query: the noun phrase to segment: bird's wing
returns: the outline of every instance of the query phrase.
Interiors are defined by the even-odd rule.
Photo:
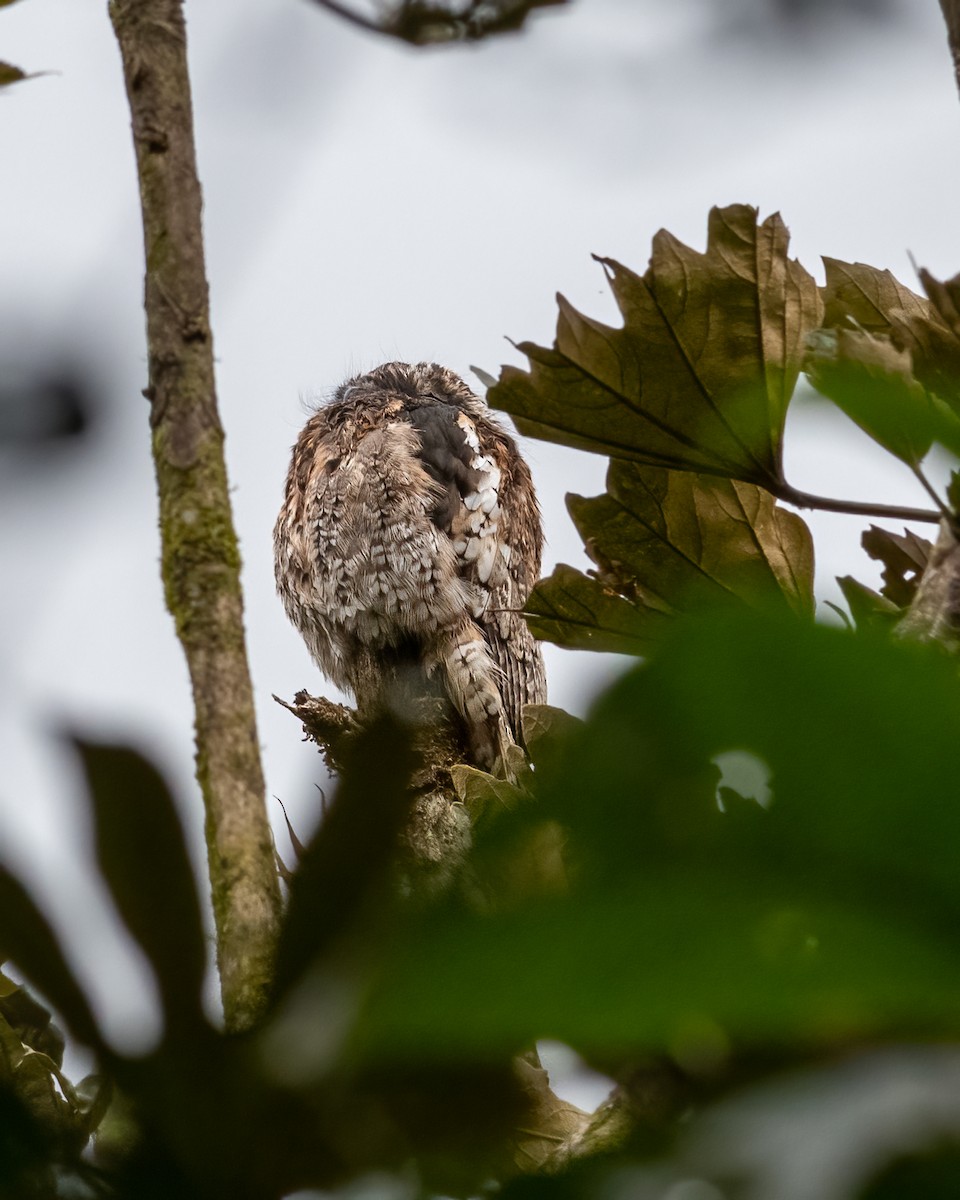
[[[449,535],[472,600],[474,621],[480,626],[500,675],[500,688],[505,712],[515,737],[519,736],[522,705],[545,700],[545,680],[541,653],[520,612],[539,571],[540,547],[539,515],[529,473],[512,442],[490,421],[475,420],[461,409],[439,402],[413,409],[408,418],[420,433],[420,456],[439,493],[432,519]]]

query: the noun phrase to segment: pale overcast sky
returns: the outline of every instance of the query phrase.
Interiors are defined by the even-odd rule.
[[[435,359],[464,374],[522,360],[505,338],[551,342],[557,289],[588,314],[613,321],[614,309],[592,251],[644,270],[652,235],[662,226],[702,249],[709,206],[743,201],[785,215],[796,255],[822,280],[819,254],[874,263],[916,286],[909,255],[943,277],[959,270],[960,113],[937,0],[795,4],[781,0],[581,0],[535,17],[526,34],[471,47],[419,52],[359,33],[305,0],[188,0],[187,12],[221,406],[244,561],[249,640],[270,795],[281,795],[302,831],[314,820],[319,761],[271,697],[305,687],[330,694],[273,594],[270,538],[291,445],[309,404],[350,374],[390,359]],[[202,815],[192,778],[192,720],[186,672],[159,590],[154,486],[148,444],[140,223],[123,80],[104,1],[23,0],[0,11],[0,58],[46,75],[0,92],[0,373],[65,359],[87,363],[98,385],[99,420],[82,450],[42,455],[0,447],[0,757],[0,834],[6,853],[43,892],[118,1037],[132,1037],[146,1003],[138,976],[89,878],[86,831],[74,765],[50,735],[59,724],[146,745],[177,784],[200,861]],[[926,503],[904,468],[874,451],[843,418],[800,403],[787,426],[787,474],[798,488],[894,503]],[[528,441],[548,531],[547,570],[558,560],[584,564],[562,495],[602,489],[604,460]],[[877,575],[858,547],[862,520],[814,515],[821,596],[836,597],[834,574]],[[581,713],[614,664],[609,660],[548,650],[552,701]]]

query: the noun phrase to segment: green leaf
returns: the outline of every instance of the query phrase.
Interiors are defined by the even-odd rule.
[[[917,466],[930,450],[933,438],[930,397],[912,376],[909,353],[896,349],[889,340],[863,332],[840,329],[817,331],[810,339],[805,367],[809,381],[815,389],[834,403],[885,449],[911,466]]]
[[[884,596],[849,576],[843,576],[837,580],[858,630],[874,630],[890,632],[903,615],[903,609]]]
[[[505,366],[499,384],[489,393],[490,403],[511,413],[522,433],[656,466],[716,474],[775,487],[782,482],[781,439],[786,410],[796,382],[806,334],[819,324],[820,297],[810,274],[787,256],[788,234],[778,214],[758,225],[756,209],[736,205],[710,211],[707,253],[697,253],[663,230],[655,237],[650,265],[642,279],[611,259],[601,259],[625,323],[617,330],[577,313],[562,297],[555,346],[550,351],[525,342],[519,348],[530,358],[530,373]]]
[[[646,606],[640,601],[626,598],[597,579],[588,577],[567,564],[558,564],[551,576],[538,583],[526,602],[524,614],[535,637],[567,648],[586,649],[636,655],[645,653],[667,620],[664,613]]]
[[[895,346],[888,336],[842,329],[818,330],[808,338],[808,353],[804,366],[811,384],[834,403],[882,446],[910,466],[917,466],[925,457],[936,440],[954,453],[960,454],[960,417],[939,397],[928,392],[913,376],[911,354]]]
[[[577,884],[571,893],[484,917],[447,906],[397,942],[354,1032],[355,1052],[375,1060],[474,1057],[552,1035],[591,1055],[674,1050],[692,1024],[708,1022],[735,1046],[830,1045],[863,1038],[957,1036],[960,977],[960,879],[956,867],[960,812],[943,771],[955,758],[960,688],[954,665],[932,651],[740,609],[676,624],[655,658],[617,683],[570,742],[563,763],[535,776],[542,812],[557,816],[570,828]],[[718,807],[712,757],[734,749],[757,756],[771,772],[773,799],[769,809],[728,795],[726,812]]]
[[[555,750],[582,728],[583,722],[560,708],[545,704],[527,704],[522,709],[522,728],[524,743],[534,765],[539,768],[545,761],[555,759]]]
[[[206,946],[195,881],[176,807],[161,775],[143,756],[128,748],[76,741],[87,778],[94,817],[98,862],[122,919],[152,965],[159,988],[169,1031],[181,1032],[202,1023],[201,996],[206,963]]]
[[[648,606],[663,612],[682,610],[702,600],[726,595],[755,603],[784,601],[799,613],[813,613],[813,541],[802,518],[779,507],[767,492],[751,484],[614,462],[607,477],[608,495],[592,499],[568,496],[568,508],[591,554],[601,567],[600,577],[620,592],[626,586]]]
[[[896,1153],[896,1161],[877,1172],[875,1177],[858,1195],[858,1200],[933,1200],[953,1200],[960,1192],[960,1150],[955,1146],[956,1125],[951,1116],[946,1124],[953,1136],[948,1139],[938,1119],[918,1123],[910,1144],[918,1145],[912,1154],[903,1154],[899,1146],[891,1146],[888,1153]]]
[[[824,257],[826,272],[824,325],[840,329],[859,328],[867,333],[890,339],[894,346],[909,353],[913,376],[928,392],[946,402],[952,412],[960,412],[960,326],[956,321],[956,280],[941,284],[923,269],[920,276],[930,299],[920,297],[900,283],[890,272],[859,263],[852,264]]]
[[[451,775],[458,799],[464,804],[470,814],[473,824],[482,819],[485,810],[508,810],[523,800],[524,794],[522,789],[513,784],[466,764],[456,764],[451,769]]]

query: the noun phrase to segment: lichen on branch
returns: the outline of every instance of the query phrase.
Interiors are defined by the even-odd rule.
[[[227,1029],[241,1030],[255,1024],[266,1002],[280,914],[280,896],[265,802],[251,681],[245,645],[239,552],[231,508],[216,395],[201,221],[201,192],[197,174],[184,22],[180,0],[111,0],[110,14],[122,56],[138,168],[146,260],[145,293],[149,372],[147,389],[158,492],[165,596],[187,659],[194,699],[197,773],[205,807],[209,867],[217,936],[217,957]]]

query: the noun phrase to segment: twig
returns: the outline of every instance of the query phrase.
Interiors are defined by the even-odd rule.
[[[772,483],[767,485],[767,489],[779,499],[796,507],[801,508],[845,514],[871,516],[888,519],[932,523],[938,523],[941,519],[941,513],[931,510],[867,502],[852,501],[823,497],[801,491],[784,482],[775,487]]]
[[[951,53],[958,90],[960,90],[960,0],[940,0],[941,7],[947,27],[948,35],[948,42]]]
[[[355,737],[360,728],[355,711],[343,705],[331,701],[323,697],[312,697],[305,691],[299,691],[291,704],[274,694],[273,699],[299,719],[303,726],[305,740],[313,741],[318,747],[328,770],[337,773],[341,771],[345,755],[349,748],[350,740]]]
[[[918,481],[937,506],[941,519],[952,520],[953,516],[950,509],[939,496],[923,471],[919,463],[911,463],[911,469]]]
[[[111,0],[110,14],[122,58],[137,158],[147,267],[145,290],[153,451],[159,496],[163,578],[167,603],[187,659],[195,707],[197,776],[205,805],[209,869],[217,936],[217,956],[226,1027],[233,1032],[249,1028],[260,1017],[267,999],[280,916],[280,892],[267,813],[243,623],[239,554],[230,504],[215,386],[201,223],[201,192],[197,176],[182,0]]]
[[[336,0],[314,0],[315,3],[354,25],[365,30],[378,33],[388,32],[381,23],[366,17]]]

